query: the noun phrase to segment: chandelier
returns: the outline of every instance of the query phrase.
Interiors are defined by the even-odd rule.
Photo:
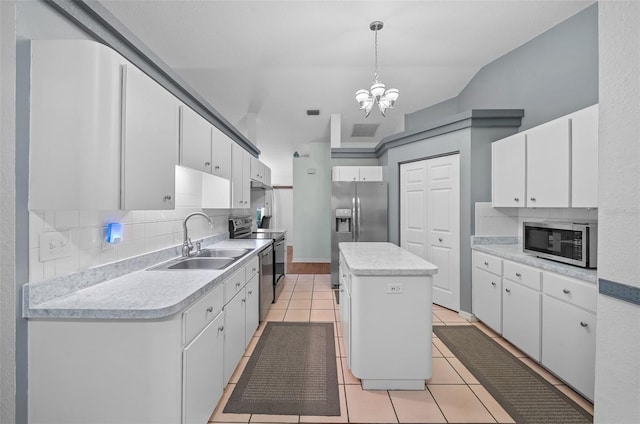
[[[355,98],[360,105],[360,109],[365,111],[365,117],[368,117],[374,104],[377,103],[381,113],[384,117],[386,109],[392,109],[399,95],[399,91],[395,88],[385,89],[385,84],[379,80],[378,67],[378,44],[377,37],[378,31],[383,28],[383,21],[375,21],[370,24],[369,28],[375,32],[375,64],[374,81],[370,90],[362,89],[357,91]]]

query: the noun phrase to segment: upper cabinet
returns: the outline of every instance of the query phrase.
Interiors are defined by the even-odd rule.
[[[598,106],[595,105],[492,143],[492,199],[494,207],[577,207],[594,208],[598,206],[597,191],[598,167]]]
[[[260,183],[266,186],[271,186],[271,172],[270,168],[256,158],[252,156],[250,160],[251,172],[251,179]]]
[[[211,173],[220,177],[231,180],[232,169],[231,171],[232,140],[227,135],[223,133],[216,127],[212,127],[212,142],[213,148]]]
[[[332,178],[333,181],[383,181],[383,172],[381,166],[334,166]]]
[[[232,208],[248,208],[250,203],[250,179],[251,171],[250,167],[251,163],[251,157],[249,153],[236,143],[232,143],[232,189],[231,202]]]
[[[131,65],[126,64],[123,69],[124,95],[122,155],[123,159],[123,173],[122,209],[128,210],[151,209],[175,209],[175,168],[178,158],[178,127],[179,105],[177,99],[145,74]]]
[[[492,143],[492,198],[494,207],[524,207],[526,204],[526,138],[523,132]]]
[[[597,207],[598,203],[598,105],[594,105],[569,115],[571,122],[572,138],[571,161],[572,165],[571,170],[572,189],[571,194],[572,206],[577,207]]]
[[[175,167],[178,157],[178,100],[167,91],[112,50],[102,44],[86,40],[33,40],[31,44],[31,93],[29,210],[72,210],[173,209],[175,200]]]
[[[205,172],[211,173],[212,167],[212,125],[199,115],[185,105],[181,105],[180,110],[180,131],[181,135],[180,140],[180,164],[184,166]]]

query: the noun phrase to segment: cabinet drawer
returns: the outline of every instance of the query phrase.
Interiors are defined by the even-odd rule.
[[[539,269],[505,260],[503,266],[503,276],[508,279],[538,291],[541,291],[541,272]]]
[[[577,306],[594,312],[596,311],[597,291],[595,285],[575,279],[545,272],[543,275],[543,289],[544,293]]]
[[[259,266],[259,260],[258,256],[255,256],[245,267],[245,281],[248,281],[252,279],[254,275],[258,274]],[[229,300],[231,299],[230,297]]]
[[[502,273],[503,262],[500,258],[479,252],[473,252],[473,262],[474,266],[478,268],[492,273],[501,277]]]
[[[219,285],[189,308],[183,312],[183,344],[187,344],[211,321],[217,316],[222,309],[223,305],[223,286]]]
[[[245,267],[236,272],[231,276],[224,282],[224,304],[227,304],[240,290],[244,285],[246,281],[245,278]]]

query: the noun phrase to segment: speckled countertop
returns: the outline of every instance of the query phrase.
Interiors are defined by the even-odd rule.
[[[36,304],[26,302],[23,309],[23,317],[32,319],[36,318],[45,319],[155,319],[167,317],[183,310],[252,260],[260,250],[272,243],[271,240],[245,239],[247,240],[225,240],[205,247],[226,248],[250,248],[255,250],[223,270],[139,270]]]
[[[472,237],[471,249],[473,250],[489,254],[520,263],[581,280],[595,284],[597,280],[597,271],[593,269],[586,269],[549,260],[540,258],[524,253],[521,245],[517,240],[508,244],[499,244],[505,240],[496,239],[497,244],[491,244],[491,239],[487,237],[480,237],[476,238]]]
[[[339,247],[352,274],[357,275],[397,275],[399,276],[432,275],[437,273],[438,267],[410,252],[401,248],[394,244],[386,242],[341,242]]]

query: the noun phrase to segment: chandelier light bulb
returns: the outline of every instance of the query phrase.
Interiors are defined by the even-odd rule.
[[[375,64],[374,81],[369,91],[365,89],[358,90],[355,97],[360,106],[360,109],[365,111],[365,117],[368,117],[374,104],[377,103],[381,113],[384,117],[386,109],[392,109],[399,96],[399,90],[392,88],[385,91],[386,85],[379,80],[378,67],[377,42],[377,33],[383,26],[383,22],[379,21],[375,21],[370,24],[370,29],[375,32]]]

